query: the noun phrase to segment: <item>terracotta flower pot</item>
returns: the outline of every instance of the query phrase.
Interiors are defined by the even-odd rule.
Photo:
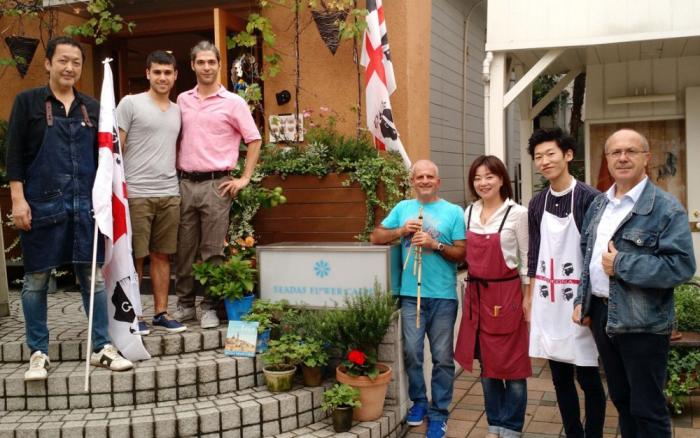
[[[354,419],[360,421],[373,421],[381,417],[388,386],[392,376],[392,369],[386,365],[378,364],[380,374],[373,380],[365,376],[357,377],[347,374],[343,365],[336,368],[336,380],[360,390],[360,395],[361,407],[354,409]]]
[[[332,423],[334,431],[338,433],[345,432],[349,431],[352,427],[353,413],[353,408],[348,406],[338,406],[333,410],[332,415]]]
[[[309,367],[305,365],[302,365],[302,370],[304,382],[304,385],[311,387],[320,386],[322,382],[322,372],[321,367]]]
[[[263,372],[265,376],[267,386],[269,391],[274,392],[284,392],[289,391],[292,389],[294,378],[296,371],[296,366],[287,370],[278,371],[276,370],[271,370],[266,367],[263,367]]]

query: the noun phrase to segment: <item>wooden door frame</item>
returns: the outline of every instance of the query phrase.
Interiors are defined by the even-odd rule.
[[[114,35],[111,46],[118,52],[119,60],[118,66],[119,90],[115,90],[119,96],[127,88],[126,67],[126,46],[122,41],[134,38],[164,35],[183,32],[213,31],[215,37],[213,42],[220,52],[221,56],[221,67],[219,75],[220,82],[227,88],[229,84],[227,49],[227,32],[238,32],[245,29],[247,21],[234,14],[234,12],[242,13],[245,11],[235,7],[227,8],[223,7],[194,8],[183,10],[131,15],[125,17],[125,21],[133,21],[137,24],[132,33],[124,30]],[[95,93],[99,96],[102,72],[100,57],[95,55],[94,71],[95,81]],[[99,50],[99,46],[94,48]]]

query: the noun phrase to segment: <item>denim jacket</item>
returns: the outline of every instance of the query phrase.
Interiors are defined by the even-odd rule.
[[[673,288],[691,278],[695,272],[696,266],[687,214],[677,199],[648,181],[632,210],[623,220],[613,235],[612,240],[618,252],[614,261],[614,277],[610,277],[607,333],[643,333],[666,334],[671,332],[674,316]],[[603,193],[594,198],[585,216],[582,227],[581,247],[584,258],[583,271],[575,304],[582,304],[582,317],[590,314],[591,292],[589,268],[599,222],[608,202],[607,194]]]

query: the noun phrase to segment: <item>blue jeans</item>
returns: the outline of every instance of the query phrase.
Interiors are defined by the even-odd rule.
[[[27,346],[31,352],[39,351],[48,355],[49,333],[47,322],[47,294],[50,271],[25,274],[21,295],[22,306],[25,320],[26,338]],[[100,351],[104,345],[109,344],[107,298],[101,270],[98,266],[94,298],[92,338],[93,351]],[[80,285],[84,309],[87,316],[89,309],[91,270],[91,264],[76,264],[73,269]]]
[[[428,407],[428,418],[432,421],[446,421],[449,415],[448,407],[452,400],[454,374],[455,372],[453,343],[454,331],[458,305],[456,300],[421,298],[420,328],[416,328],[416,297],[401,297],[401,313],[404,344],[404,354],[409,386],[408,390],[410,399],[416,404],[422,404]],[[423,373],[424,340],[426,334],[429,340],[433,364],[431,384],[431,396],[432,402],[429,407]]]
[[[489,426],[488,428],[489,432],[498,434],[501,437],[508,438],[521,436],[522,429],[524,425],[524,420],[527,402],[527,386],[526,379],[505,380],[481,377],[485,403],[485,409]]]

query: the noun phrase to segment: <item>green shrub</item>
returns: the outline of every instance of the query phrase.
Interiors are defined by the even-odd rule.
[[[338,407],[345,406],[351,407],[353,408],[361,406],[359,390],[348,385],[339,383],[325,391],[323,395],[324,399],[321,406],[323,410],[329,413]]]
[[[289,303],[284,300],[276,302],[264,299],[256,299],[253,304],[250,312],[242,317],[243,320],[248,321],[256,321],[259,323],[258,328],[258,333],[263,333],[265,330],[274,328],[278,326]]]
[[[333,344],[345,352],[355,349],[361,350],[367,354],[377,354],[378,348],[393,320],[396,309],[397,300],[391,293],[383,291],[376,284],[375,291],[368,291],[355,295],[349,295],[345,297],[345,309],[335,309],[328,312],[327,321]]]
[[[246,260],[240,255],[235,255],[220,264],[208,262],[196,263],[193,265],[194,277],[204,286],[208,289],[210,295],[215,298],[227,298],[232,300],[239,299],[246,295],[251,295],[257,280],[256,269],[253,268],[250,260]]]
[[[700,369],[700,350],[696,348],[685,349],[677,348],[672,348],[670,352],[667,369],[668,373],[666,387],[664,392],[669,402],[671,409],[674,414],[681,414],[683,410],[687,398],[694,389],[700,387],[700,379],[698,379],[698,372]]]
[[[285,334],[278,340],[270,340],[268,350],[262,354],[262,359],[268,369],[278,371],[289,370],[302,361],[302,353],[300,347],[302,341],[300,336],[289,334]]]
[[[700,287],[694,284],[684,284],[675,288],[674,294],[675,300],[675,306],[676,320],[678,325],[677,329],[681,331],[693,331],[700,332]]]
[[[324,366],[328,363],[329,357],[328,352],[324,348],[324,344],[320,341],[308,338],[305,338],[301,343],[299,347],[300,359],[305,366],[312,368]]]

